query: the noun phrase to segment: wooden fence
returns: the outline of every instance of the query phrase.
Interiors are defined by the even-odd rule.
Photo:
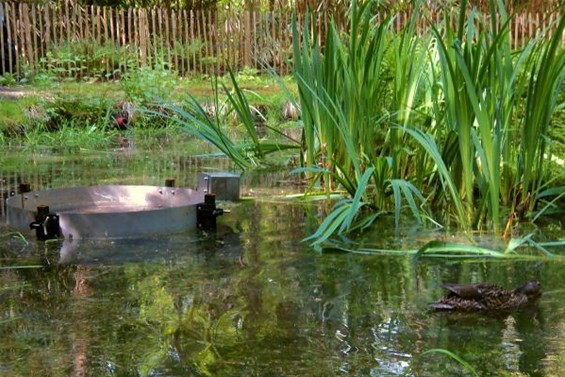
[[[160,67],[175,70],[181,75],[196,73],[223,73],[229,68],[237,70],[247,67],[263,70],[267,67],[272,68],[283,74],[289,72],[292,53],[291,13],[279,11],[272,12],[178,11],[163,9],[120,9],[96,6],[81,6],[70,1],[59,4],[0,3],[0,22],[4,13],[4,25],[0,31],[0,71],[16,73],[20,78],[24,72],[31,75],[43,70],[48,70],[61,76],[109,78],[117,78],[129,69],[144,67]],[[556,20],[559,14],[524,13],[516,16],[510,25],[512,46],[519,49],[532,37]],[[316,13],[312,26],[320,31],[325,30],[329,17],[326,13]],[[409,14],[397,14],[394,26],[398,31],[406,22]],[[426,20],[422,18],[422,28],[428,27],[430,18],[439,22],[443,16],[436,14]]]

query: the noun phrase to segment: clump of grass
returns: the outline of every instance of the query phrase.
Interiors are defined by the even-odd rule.
[[[279,130],[267,124],[261,124],[270,132],[283,137],[287,141],[265,141],[270,139],[259,134],[256,121],[259,115],[250,104],[244,91],[239,87],[234,74],[230,73],[232,90],[225,85],[220,86],[218,80],[213,80],[213,99],[206,108],[196,97],[189,95],[187,100],[180,104],[164,103],[160,105],[165,118],[182,127],[184,131],[198,138],[205,140],[213,145],[232,160],[240,169],[244,170],[257,165],[268,154],[290,149],[298,149],[299,145],[293,140],[287,137]],[[234,132],[230,128],[235,116],[239,128],[238,135],[228,136]],[[223,92],[225,100],[219,95]]]
[[[315,247],[321,251],[328,250],[339,250],[355,254],[373,255],[377,254],[388,255],[412,255],[414,260],[422,258],[476,258],[537,260],[550,258],[556,261],[561,261],[565,260],[565,256],[559,253],[559,249],[565,245],[565,240],[560,240],[545,242],[541,242],[534,240],[533,234],[530,234],[520,237],[511,238],[503,249],[491,248],[468,243],[439,241],[437,240],[430,241],[417,248],[410,249],[375,248],[359,244],[349,240],[330,239],[324,243],[324,247]]]
[[[406,30],[396,35],[391,28],[392,18],[375,25],[371,11],[372,1],[359,5],[354,2],[352,6],[349,32],[347,36],[338,34],[335,25],[331,26],[325,41],[325,50],[323,54],[317,37],[308,35],[308,18],[301,36],[294,21],[295,74],[300,96],[300,104],[304,126],[304,152],[306,169],[301,170],[320,182],[320,187],[329,193],[339,187],[344,189],[349,196],[336,204],[334,211],[322,223],[316,233],[307,239],[318,245],[335,234],[343,234],[366,228],[385,213],[393,210],[397,226],[405,204],[420,222],[429,215],[425,198],[420,190],[406,178],[411,172],[406,151],[410,148],[403,130],[393,125],[411,123],[413,112],[421,99],[423,81],[418,75],[424,70],[428,39],[415,39],[415,16]],[[391,96],[390,71],[394,77],[391,102],[385,100]],[[396,73],[391,66],[400,66]]]
[[[472,9],[468,14],[467,2],[463,0],[456,26],[450,23],[450,12],[442,24],[434,27],[432,35],[418,35],[413,26],[417,22],[418,12],[407,26],[398,33],[392,33],[386,21],[375,25],[365,7],[353,5],[350,20],[351,29],[348,35],[337,35],[332,26],[325,39],[323,55],[315,37],[305,32],[301,35],[294,25],[295,67],[304,124],[305,171],[328,192],[342,187],[348,194],[323,221],[317,231],[306,239],[317,247],[335,236],[365,229],[383,214],[393,211],[398,229],[400,215],[408,210],[420,222],[433,219],[433,213],[443,212],[432,224],[448,226],[455,220],[456,227],[464,230],[487,229],[509,236],[514,219],[532,214],[537,202],[550,203],[564,195],[563,188],[552,186],[546,171],[546,147],[549,128],[565,74],[565,53],[560,44],[565,22],[561,19],[554,34],[534,40],[523,50],[516,53],[510,50],[509,19],[502,5],[490,2],[491,22]],[[383,87],[389,89],[384,91],[393,100],[383,103]],[[394,78],[389,82],[383,78],[388,74]],[[523,120],[516,121],[519,113],[524,114]],[[310,30],[307,19],[303,30]]]
[[[25,133],[24,142],[24,148],[31,150],[46,147],[56,151],[69,152],[101,150],[113,147],[117,144],[115,132],[109,130],[103,127],[99,127],[95,124],[82,124],[79,126],[72,121],[60,121],[57,131],[53,131],[47,130],[41,127],[37,127]]]
[[[38,106],[39,101],[37,97],[26,96],[26,97],[15,99],[4,99],[0,98],[0,133],[6,137],[19,135],[27,127],[29,127],[36,123],[41,122],[42,115],[39,107]]]

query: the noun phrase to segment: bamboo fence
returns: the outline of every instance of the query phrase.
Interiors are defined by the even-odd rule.
[[[47,70],[63,76],[74,77],[118,78],[128,70],[142,67],[171,69],[177,71],[180,75],[225,73],[228,69],[239,70],[248,67],[261,71],[271,69],[283,74],[288,73],[291,67],[292,49],[292,16],[290,12],[278,11],[265,12],[245,11],[237,12],[229,11],[150,9],[121,9],[97,6],[81,6],[70,1],[60,4],[37,4],[0,2],[0,14],[4,14],[6,28],[0,28],[0,58],[0,72],[11,72],[22,78],[24,72],[31,75]],[[528,40],[550,26],[561,15],[526,12],[515,16],[511,21],[510,34],[512,47],[516,49],[523,47]],[[330,16],[326,12],[314,13],[311,25],[319,37],[326,29]],[[436,13],[422,19],[421,29],[427,28],[430,22],[440,22],[444,14]],[[394,27],[400,31],[411,15],[402,13],[394,18]],[[300,20],[304,17],[300,15],[298,25],[305,25]]]

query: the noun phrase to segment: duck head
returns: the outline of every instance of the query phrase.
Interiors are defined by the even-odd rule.
[[[517,289],[516,290],[517,293],[521,293],[526,295],[529,297],[537,297],[541,296],[541,292],[540,290],[541,286],[539,282],[535,280],[530,280],[532,281],[529,281],[521,287]]]

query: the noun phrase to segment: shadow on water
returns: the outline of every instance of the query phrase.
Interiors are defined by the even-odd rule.
[[[192,231],[149,238],[100,241],[25,243],[18,237],[0,237],[0,375],[139,376],[276,376],[289,375],[426,376],[470,374],[460,365],[442,354],[422,354],[429,349],[446,348],[469,362],[480,376],[553,376],[565,373],[564,314],[563,266],[552,262],[426,259],[415,262],[409,257],[376,255],[368,256],[341,253],[319,254],[300,241],[314,229],[324,208],[316,204],[304,205],[262,199],[234,204],[231,214],[219,218],[219,231],[207,233]],[[545,292],[537,307],[503,316],[483,315],[449,315],[431,312],[426,304],[442,295],[442,282],[488,281],[512,288],[530,279],[539,279]],[[264,173],[244,178],[243,193],[279,194],[289,189],[282,183],[288,176]],[[419,242],[415,237],[401,241],[408,248]],[[109,164],[104,175],[118,177]],[[160,177],[138,179],[150,185]],[[94,177],[75,178],[79,181],[97,181]],[[395,239],[381,235],[383,244]],[[5,225],[0,225],[0,235],[7,232]]]

